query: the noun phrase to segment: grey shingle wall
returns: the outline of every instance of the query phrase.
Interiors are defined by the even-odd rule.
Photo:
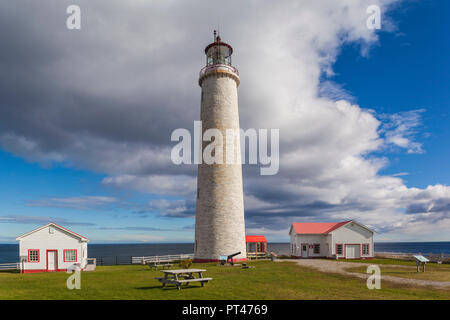
[[[237,142],[234,146],[237,160],[235,164],[225,164],[226,147],[224,147],[223,160],[224,164],[200,164],[198,168],[198,190],[196,216],[195,243],[195,259],[218,259],[219,255],[228,255],[240,251],[240,255],[233,258],[238,259],[246,258],[244,210],[243,198],[242,171],[240,161],[240,146]],[[239,122],[237,88],[238,81],[236,75],[224,73],[216,73],[212,72],[202,78],[200,82],[202,89],[201,118],[203,132],[210,128],[217,128],[222,132],[224,146],[226,143],[226,129],[239,129]],[[209,142],[203,142],[203,149]]]

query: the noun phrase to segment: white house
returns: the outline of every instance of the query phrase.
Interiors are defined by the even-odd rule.
[[[374,231],[360,223],[353,220],[334,223],[292,223],[289,231],[291,248],[291,255],[296,258],[331,258],[362,259],[374,257],[374,248],[373,239]]]
[[[50,223],[16,238],[19,242],[19,252],[24,273],[58,271],[65,271],[70,267],[74,267],[75,263],[83,269],[87,266],[87,245],[88,239],[80,235],[54,223]]]

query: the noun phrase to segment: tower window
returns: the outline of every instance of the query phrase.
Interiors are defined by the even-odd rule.
[[[201,189],[197,188],[197,199],[199,199],[199,194],[200,190]]]

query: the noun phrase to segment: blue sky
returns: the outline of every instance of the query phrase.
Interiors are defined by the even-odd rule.
[[[354,96],[359,104],[367,108],[373,109],[380,113],[404,112],[413,109],[424,109],[421,119],[421,125],[418,129],[416,139],[424,144],[424,154],[409,154],[402,152],[384,155],[390,159],[390,165],[381,172],[389,174],[405,172],[410,174],[404,178],[408,186],[425,187],[431,184],[448,184],[450,180],[450,170],[446,170],[450,159],[450,114],[449,110],[450,96],[449,84],[450,80],[450,43],[444,39],[450,30],[449,14],[450,4],[445,1],[411,1],[402,4],[388,15],[396,22],[396,32],[380,33],[379,45],[372,47],[367,58],[360,55],[359,48],[352,45],[344,47],[335,65],[336,76],[333,80],[340,84]]]
[[[170,131],[180,126],[187,126],[199,116],[199,89],[196,85],[196,77],[203,61],[202,49],[208,42],[214,19],[194,22],[198,13],[184,10],[181,4],[173,10],[186,13],[182,20],[164,8],[156,8],[168,26],[157,31],[154,25],[144,27],[140,24],[124,26],[117,22],[109,29],[97,29],[71,40],[87,54],[67,57],[66,30],[56,31],[51,43],[47,43],[48,33],[34,30],[41,44],[27,38],[26,27],[17,26],[17,41],[10,45],[18,61],[0,55],[0,63],[9,64],[13,75],[21,75],[21,67],[35,58],[18,52],[28,46],[43,54],[35,59],[47,66],[30,70],[31,76],[10,84],[25,97],[32,97],[26,102],[2,90],[1,108],[11,107],[12,112],[4,111],[0,129],[0,242],[14,242],[15,237],[52,220],[97,242],[189,242],[193,240],[195,168],[175,168],[171,165],[160,164],[158,156],[170,147]],[[335,93],[373,117],[367,129],[367,136],[378,135],[382,146],[373,147],[371,137],[358,152],[365,168],[374,168],[374,176],[364,181],[336,169],[328,185],[347,183],[357,185],[387,177],[395,177],[395,187],[408,193],[387,203],[378,197],[366,201],[350,191],[340,194],[332,188],[320,188],[323,177],[299,177],[298,184],[314,180],[309,191],[318,187],[320,192],[299,191],[294,202],[286,203],[281,184],[255,176],[244,168],[247,233],[265,233],[270,241],[289,241],[286,231],[291,221],[335,221],[355,218],[377,229],[379,240],[449,240],[449,217],[450,151],[449,106],[450,102],[449,23],[450,4],[445,1],[404,1],[386,7],[386,25],[374,35],[356,24],[360,35],[343,42],[337,34],[331,41],[319,21],[301,22],[295,32],[305,31],[324,41],[323,47],[316,48],[305,40],[305,47],[312,54],[300,53],[299,66],[317,53],[329,50],[333,76],[320,76],[321,82],[331,82],[334,89],[325,90],[325,97]],[[240,89],[241,122],[249,126],[258,121],[254,109],[259,101],[251,91],[261,81],[252,74],[249,65],[258,66],[258,60],[250,60],[252,52],[245,47],[248,37],[229,22],[229,41],[236,45],[234,61],[239,65],[243,81]],[[57,61],[74,65],[73,78],[62,75],[63,81],[47,81],[48,88],[28,87],[28,82],[57,74],[61,68]],[[164,76],[176,69],[173,59],[187,61],[184,74],[165,88],[157,83],[170,83]],[[325,28],[340,28],[349,34],[352,26],[343,12],[336,23]],[[238,22],[250,33],[258,22],[257,15],[271,14],[269,9],[259,8],[254,21]],[[310,12],[326,19],[327,15],[312,4],[305,5],[302,14]],[[298,92],[311,90],[308,84],[294,91],[313,106],[317,99]],[[113,40],[118,27],[131,42],[126,46]],[[270,217],[264,215],[266,208],[289,208],[285,213]],[[189,31],[207,30],[195,40],[180,31],[180,26]],[[264,124],[272,118],[259,104],[258,120]],[[82,12],[101,14],[101,8],[81,3]],[[273,19],[291,18],[283,5]],[[145,32],[153,33],[156,49],[141,44],[149,41]],[[53,100],[40,100],[34,96],[48,89]],[[60,97],[62,109],[45,109]],[[318,203],[328,203],[333,210],[321,213]],[[122,16],[131,19],[137,13],[127,7]],[[310,70],[300,69],[302,73],[318,76],[313,62]],[[54,19],[49,17],[45,32],[53,32]],[[401,137],[406,145],[391,143],[389,137]],[[223,12],[221,29],[226,31],[228,14]],[[443,225],[434,235],[430,227],[436,221]],[[188,42],[192,46],[180,51],[172,49]],[[102,66],[105,60],[115,60],[115,67]],[[433,209],[417,210],[422,206],[440,209],[430,218]],[[297,169],[287,166],[284,170],[281,161],[281,174]],[[56,10],[44,1],[49,16]],[[254,35],[270,42],[271,34]],[[267,21],[267,28],[276,28],[278,23]],[[380,169],[370,159],[385,162]],[[154,8],[149,5],[141,10],[150,14]],[[72,105],[78,108],[78,112],[64,111]],[[80,70],[95,70],[95,75],[84,74]],[[185,183],[190,186],[184,192],[178,189]],[[350,134],[357,138],[363,127]],[[426,234],[418,239],[415,234],[421,230]],[[298,171],[308,171],[305,165],[299,165]],[[26,10],[18,10],[17,15],[27,15]],[[119,10],[122,5],[115,3],[111,8]],[[321,154],[329,149],[324,141]],[[151,74],[157,66],[165,70]],[[430,202],[422,202],[424,191]],[[82,31],[91,27],[88,19]],[[342,130],[351,122],[342,122]],[[111,20],[118,21],[112,10]],[[288,178],[281,176],[279,181],[286,182]],[[411,196],[410,204],[402,200]],[[277,70],[284,70],[285,66],[280,64]],[[261,181],[267,181],[263,191]],[[1,30],[2,41],[7,37]],[[329,105],[338,98],[330,98]],[[128,113],[137,116],[128,119]],[[381,123],[374,126],[375,118]],[[254,9],[245,7],[242,12]]]
[[[9,237],[14,237],[26,232],[31,228],[44,224],[46,220],[51,220],[64,225],[69,225],[71,230],[89,235],[94,233],[89,229],[95,229],[95,233],[94,242],[138,242],[142,241],[159,242],[159,236],[172,231],[152,231],[152,227],[164,229],[180,229],[174,232],[173,240],[167,242],[183,242],[187,240],[181,236],[189,237],[190,232],[183,231],[183,227],[191,227],[188,222],[175,219],[156,218],[157,212],[142,214],[134,213],[153,197],[133,191],[116,190],[102,185],[103,175],[92,172],[78,170],[59,165],[43,166],[39,164],[27,162],[9,153],[2,151],[0,155],[1,190],[8,190],[0,195],[2,206],[0,211],[2,216],[19,218],[19,223],[11,223],[5,222],[0,225],[4,243],[9,242]],[[85,197],[105,197],[119,199],[123,204],[123,208],[116,203],[110,206],[102,206],[88,205],[84,209]],[[129,235],[133,231],[121,230],[121,235],[117,235],[118,230],[101,230],[101,228],[122,228],[124,227],[140,227],[149,228],[151,234],[138,236]],[[78,198],[82,201],[63,205],[56,204],[50,199],[57,198]],[[48,205],[38,203],[49,199],[52,204]]]

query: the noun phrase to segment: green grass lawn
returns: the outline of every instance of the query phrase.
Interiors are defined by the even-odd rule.
[[[439,290],[422,287],[415,287],[383,282],[381,290],[367,290],[365,280],[343,275],[323,273],[307,268],[301,267],[291,262],[279,262],[262,261],[248,263],[257,267],[250,269],[242,269],[238,267],[221,267],[214,264],[194,264],[195,268],[208,269],[204,276],[215,278],[202,288],[197,282],[178,291],[173,285],[163,289],[158,281],[152,278],[161,276],[162,272],[153,270],[141,265],[97,267],[96,271],[82,273],[81,290],[67,290],[66,285],[66,280],[69,275],[65,273],[44,273],[30,274],[0,273],[0,299],[164,299],[297,299],[450,299],[450,291]]]

